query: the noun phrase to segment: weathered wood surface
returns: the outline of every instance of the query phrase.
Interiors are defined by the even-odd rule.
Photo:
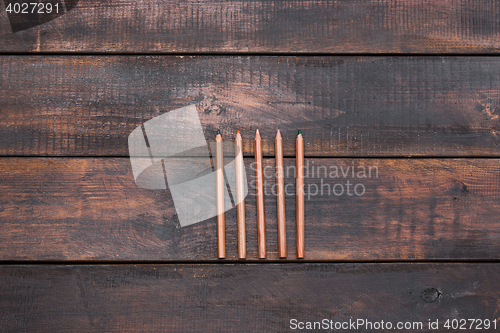
[[[354,53],[444,53],[498,52],[500,48],[499,24],[500,8],[496,0],[430,1],[391,0],[309,1],[254,0],[248,1],[226,0],[210,0],[168,1],[156,0],[144,2],[117,0],[89,0],[78,2],[75,8],[58,18],[37,27],[13,33],[3,5],[0,13],[0,52],[52,52],[56,51],[83,52],[241,52]],[[29,16],[25,14],[26,25],[32,26]]]
[[[361,319],[373,322],[390,322],[395,327],[398,322],[422,322],[423,329],[407,330],[413,332],[449,331],[443,327],[447,319],[499,319],[498,300],[500,296],[500,266],[496,264],[272,264],[268,265],[168,265],[30,266],[0,266],[0,328],[6,332],[35,331],[62,332],[290,332],[290,320],[307,321],[319,321],[326,319],[338,322]],[[428,320],[439,320],[439,330],[428,330]],[[355,332],[375,331],[361,326]],[[380,332],[401,331],[393,330],[375,330]]]
[[[0,155],[85,156],[128,156],[127,138],[131,131],[144,122],[168,111],[195,103],[208,141],[213,139],[216,129],[220,127],[225,138],[234,138],[236,130],[241,130],[244,138],[244,154],[253,156],[251,141],[257,127],[262,132],[264,155],[273,156],[275,130],[279,127],[286,139],[294,138],[299,127],[306,137],[305,156],[500,156],[500,147],[498,135],[500,120],[500,58],[490,57],[184,57],[122,57],[64,56],[58,57],[0,56]],[[285,156],[294,156],[294,142],[285,139]]]
[[[329,159],[306,159],[306,230],[306,260],[440,260],[473,259],[498,260],[500,251],[500,164],[498,159]],[[124,158],[1,158],[0,163],[0,260],[216,260],[216,229],[215,218],[186,227],[179,227],[173,200],[168,190],[150,190],[136,187],[129,160]],[[269,260],[278,260],[276,198],[272,193],[274,159],[265,159],[267,248]],[[248,260],[257,260],[257,242],[254,177],[250,159],[246,159],[249,186],[246,202]],[[285,160],[285,185],[289,184],[286,204],[288,259],[295,260],[295,204],[293,171],[286,168],[295,163],[293,158]],[[237,261],[236,214],[234,208],[226,213],[227,259]],[[364,166],[367,172],[370,166],[378,167],[378,178],[373,167],[371,177],[358,174]],[[354,191],[355,184],[363,184],[366,193],[357,196]],[[340,171],[337,179],[333,173],[336,166]],[[318,166],[328,167],[328,178],[324,174],[324,169]],[[321,194],[322,184],[330,184],[330,191],[325,185]],[[354,164],[356,172],[353,178],[351,169]],[[359,185],[356,191],[359,195],[363,188]],[[344,178],[341,167],[347,173]],[[351,184],[349,193],[347,181]]]

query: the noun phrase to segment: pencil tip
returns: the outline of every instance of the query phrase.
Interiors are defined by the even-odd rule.
[[[217,131],[217,135],[220,135],[221,133],[219,128]]]
[[[277,129],[277,133],[280,133],[280,131],[281,130]]]
[[[258,128],[256,131],[256,134],[260,134]]]
[[[240,132],[241,131],[237,130],[237,134],[240,134]]]
[[[299,136],[301,134],[301,130],[299,128],[298,133]]]

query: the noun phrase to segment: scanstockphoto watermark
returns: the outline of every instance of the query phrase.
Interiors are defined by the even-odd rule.
[[[366,188],[365,181],[369,179],[378,179],[379,175],[379,168],[375,165],[357,165],[354,161],[349,165],[322,165],[312,161],[307,160],[304,165],[304,176],[305,180],[304,191],[307,200],[317,196],[363,196],[366,192]],[[277,196],[278,192],[278,187],[275,181],[276,177],[275,165],[268,165],[263,167],[264,183],[264,195],[270,195]],[[256,195],[257,189],[255,174],[256,164],[252,162],[250,176],[255,178],[249,182],[250,192],[251,195]],[[296,177],[297,171],[295,165],[285,165],[283,171],[285,180]],[[296,195],[295,182],[285,184],[283,191],[286,196],[292,196]]]
[[[130,160],[135,181],[139,187],[154,190],[164,190],[169,189],[181,227],[184,227],[217,216],[216,201],[216,172],[212,170],[210,151],[215,152],[214,143],[207,143],[195,105],[190,105],[182,108],[170,111],[147,121],[133,130],[128,139]],[[243,154],[234,143],[226,143],[224,147],[224,157],[227,157],[223,167],[226,185],[223,189],[224,211],[231,209],[242,201],[248,192],[245,170],[243,170],[243,196],[239,198],[232,196],[237,192],[236,177],[236,155]]]
[[[351,318],[344,321],[337,321],[325,318],[320,321],[300,321],[296,319],[290,319],[290,330],[298,330],[302,331],[307,330],[327,330],[362,331],[395,330],[409,330],[438,329],[438,322],[429,320],[427,323],[419,321],[403,321],[393,322],[385,320],[378,320],[360,319],[362,318],[355,319]]]

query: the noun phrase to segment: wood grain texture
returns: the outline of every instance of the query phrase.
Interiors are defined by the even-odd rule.
[[[500,8],[496,0],[431,1],[389,0],[314,1],[310,0],[286,1],[274,0],[270,1],[258,0],[243,1],[233,0],[210,0],[168,1],[156,0],[144,2],[120,0],[90,0],[79,2],[75,8],[61,17],[43,25],[13,34],[3,5],[0,18],[0,51],[19,52],[51,52],[55,51],[86,52],[265,52],[275,53],[286,52],[311,53],[444,53],[498,52],[500,47],[499,24]]]
[[[0,156],[128,156],[127,138],[131,131],[144,122],[168,111],[196,103],[207,140],[213,140],[216,129],[220,128],[224,137],[234,138],[237,129],[242,131],[245,156],[254,156],[251,141],[257,127],[262,132],[264,156],[274,156],[274,135],[278,127],[285,138],[294,137],[299,127],[307,138],[305,149],[306,156],[499,156],[500,92],[500,59],[493,57],[186,57],[134,57],[61,56],[57,57],[0,56],[0,105]],[[284,156],[295,157],[294,143],[285,139]]]
[[[306,260],[440,260],[473,259],[498,260],[500,251],[500,164],[498,159],[327,159],[306,159],[305,184],[305,240]],[[1,158],[0,166],[0,260],[217,260],[216,229],[215,218],[180,228],[169,191],[141,189],[135,185],[129,160],[124,158]],[[267,252],[269,260],[278,260],[277,210],[273,187],[275,183],[273,159],[264,159]],[[246,159],[249,193],[246,200],[247,256],[249,261],[258,260],[254,172],[251,159]],[[286,205],[288,259],[295,259],[295,182],[293,170],[294,159],[286,158],[285,167]],[[226,260],[237,260],[236,208],[226,211]],[[333,173],[336,166],[340,172],[337,178]],[[347,168],[355,165],[355,175]],[[365,167],[366,177],[359,173]],[[367,170],[374,167],[370,178]],[[323,166],[328,170],[327,178]]]
[[[500,295],[499,264],[272,264],[268,265],[167,265],[71,266],[0,266],[0,327],[3,332],[38,331],[64,332],[290,332],[290,320],[295,318],[299,321],[320,321],[326,319],[341,322],[360,319],[396,324],[400,322],[421,322],[425,326],[430,321],[439,320],[441,333],[446,319],[479,318],[493,320],[500,317],[498,302]],[[426,326],[411,331],[432,332]],[[371,331],[360,326],[357,331]],[[376,330],[384,333],[392,330]]]

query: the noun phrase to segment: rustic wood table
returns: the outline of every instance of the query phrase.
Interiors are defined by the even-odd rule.
[[[500,330],[500,167],[500,4],[495,0],[430,1],[388,0],[292,0],[195,0],[183,1],[57,0],[61,14],[15,14],[15,1],[3,0],[0,9],[0,332],[206,332],[373,331],[453,331]],[[217,259],[216,218],[181,228],[170,191],[139,188],[135,183],[129,156],[128,135],[145,122],[167,112],[195,103],[207,141],[213,141],[217,128],[228,141],[241,130],[247,175],[252,181],[253,139],[256,128],[262,133],[265,168],[274,166],[274,136],[278,127],[284,138],[285,168],[295,164],[295,137],[299,127],[304,135],[306,164],[305,260],[295,259],[295,195],[286,196],[288,258],[279,260],[274,178],[269,177],[265,204],[268,259],[258,259],[255,199],[252,188],[246,200],[247,260],[237,259],[236,208],[226,212],[226,260]],[[294,184],[294,174],[285,174],[285,185]]]

